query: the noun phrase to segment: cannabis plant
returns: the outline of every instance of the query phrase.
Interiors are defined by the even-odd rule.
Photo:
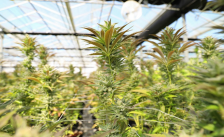
[[[42,45],[40,45],[38,50],[37,51],[38,56],[41,62],[39,65],[39,67],[41,67],[45,65],[47,65],[48,61],[49,58],[54,56],[56,54],[50,54],[47,50],[47,48]]]
[[[140,75],[142,76],[140,80],[141,82],[142,87],[147,87],[153,85],[157,78],[155,76],[155,72],[154,68],[155,62],[154,62],[150,60],[144,61],[146,60],[140,60],[140,68],[141,70]]]
[[[42,131],[40,130],[40,126],[36,127],[29,127],[31,126],[27,125],[27,121],[23,118],[17,114],[16,115],[16,111],[7,112],[9,111],[7,110],[1,109],[0,112],[1,117],[0,120],[0,130],[3,132],[0,132],[0,137],[49,137],[51,136],[58,137],[63,135],[65,131],[68,127],[66,127],[60,131],[58,131],[55,133],[51,132],[50,134],[50,131],[52,131],[56,125],[55,123],[51,128],[50,128],[44,131]],[[10,134],[7,130],[5,130],[3,129],[7,126],[9,126],[9,123],[15,130],[16,131]]]
[[[125,49],[124,45],[128,43],[133,47],[132,51],[135,55],[136,50],[135,46],[137,45],[139,41],[131,41],[131,37],[138,33],[138,32],[128,35],[124,37],[124,34],[130,30],[123,30],[126,25],[119,27],[115,27],[115,24],[111,24],[111,20],[105,23],[105,25],[99,25],[102,30],[98,31],[92,28],[84,28],[92,32],[95,36],[91,40],[83,39],[88,43],[95,46],[89,48],[97,49],[97,51],[90,55],[100,55],[98,59],[105,61],[105,70],[99,73],[98,78],[94,85],[89,85],[94,87],[94,92],[97,96],[99,104],[98,108],[95,112],[98,118],[103,119],[102,121],[98,121],[98,125],[102,131],[100,132],[105,132],[110,131],[109,136],[121,136],[125,134],[128,126],[128,116],[129,108],[133,105],[131,101],[131,96],[124,98],[122,97],[120,98],[117,96],[120,92],[129,90],[130,89],[122,90],[121,86],[123,81],[117,81],[116,76],[125,68],[124,61],[124,55],[128,61],[133,60],[133,57],[131,57],[131,54],[127,55]],[[133,63],[128,65],[132,67],[129,69],[134,69]],[[124,50],[121,49],[122,45]]]
[[[177,74],[180,69],[182,65],[182,58],[181,53],[185,51],[188,48],[196,44],[193,42],[186,42],[180,41],[180,37],[186,32],[182,32],[181,29],[176,31],[171,28],[166,28],[160,36],[154,35],[159,39],[159,43],[151,41],[146,40],[151,43],[156,47],[152,49],[157,53],[146,53],[154,58],[159,67],[160,74],[162,74],[160,82],[148,87],[148,89],[137,89],[132,91],[135,92],[142,93],[139,95],[141,99],[148,100],[148,105],[143,105],[155,109],[150,109],[144,108],[141,112],[145,117],[145,119],[149,120],[154,121],[154,123],[150,123],[150,127],[149,134],[174,132],[178,130],[189,124],[186,121],[188,118],[189,113],[185,110],[191,105],[191,103],[193,96],[192,90],[189,87],[189,82],[186,82],[184,78],[177,75]],[[148,115],[145,114],[148,113]]]
[[[204,10],[207,10],[208,9],[216,11],[217,10],[222,10],[222,9],[224,5],[224,1],[222,0],[211,0],[213,1],[209,1],[205,7]]]
[[[30,80],[26,79],[26,77],[31,76],[33,75],[35,71],[35,67],[32,66],[32,61],[33,61],[35,56],[35,52],[37,45],[35,39],[36,38],[32,38],[28,35],[26,35],[26,36],[22,41],[22,43],[20,43],[20,47],[16,47],[25,55],[25,58],[22,63],[22,66],[20,76],[24,78],[22,82],[21,83],[21,78],[20,80],[15,82],[15,85],[17,86],[13,86],[11,90],[12,90],[14,94],[13,98],[17,98],[19,96],[23,96],[23,98],[20,98],[20,99],[18,104],[22,103],[22,106],[26,106],[27,107],[31,105],[34,98],[34,94],[32,89],[30,86],[34,83]],[[18,72],[16,75],[18,76]]]
[[[29,35],[25,35],[27,36],[23,39],[22,43],[20,43],[21,47],[18,47],[19,49],[26,57],[23,62],[24,63],[22,63],[25,68],[31,72],[32,72],[36,69],[32,66],[32,61],[34,60],[36,47],[37,47],[36,43],[35,38],[31,38]]]
[[[203,55],[202,55],[204,59],[212,58],[213,57],[218,56],[219,52],[217,49],[219,46],[218,40],[212,37],[209,36],[203,39],[202,40],[199,46],[200,49],[202,49]]]
[[[196,69],[194,72],[197,74],[194,76],[192,76],[192,80],[196,82],[196,86],[198,93],[196,98],[202,100],[204,104],[200,107],[202,107],[202,112],[198,113],[198,118],[199,116],[200,120],[199,126],[205,130],[205,132],[203,132],[209,136],[224,136],[224,99],[223,101],[224,95],[223,85],[224,69],[224,62],[219,59],[215,59],[211,60],[208,60],[208,63],[203,65],[202,67],[196,67]]]
[[[191,41],[187,42],[184,42],[180,40],[180,37],[184,35],[186,33],[180,29],[175,32],[175,30],[167,27],[162,33],[161,36],[153,35],[156,37],[157,37],[160,43],[157,44],[156,42],[146,40],[151,43],[156,47],[152,49],[158,54],[152,53],[146,53],[149,55],[155,58],[157,63],[160,65],[160,70],[163,72],[165,72],[165,77],[170,85],[171,84],[174,80],[174,76],[173,73],[174,73],[176,68],[177,68],[179,63],[181,62],[182,58],[180,55],[180,54],[190,47],[195,45],[195,43]]]

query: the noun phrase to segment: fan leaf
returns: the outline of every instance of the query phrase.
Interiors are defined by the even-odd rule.
[[[100,44],[94,41],[92,41],[85,39],[81,39],[83,40],[90,44],[94,45],[99,48],[105,52],[106,52],[106,49]]]
[[[92,28],[85,28],[87,27],[83,28],[86,29],[93,33],[95,36],[100,37],[100,36],[97,31],[98,30],[96,30]]]

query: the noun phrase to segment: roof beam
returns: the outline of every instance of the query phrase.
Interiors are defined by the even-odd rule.
[[[21,2],[17,4],[12,5],[4,8],[0,9],[0,11],[7,10],[14,7],[25,4],[25,3],[29,3],[26,1],[25,2]]]
[[[76,30],[75,25],[73,19],[73,17],[71,9],[69,2],[65,2],[66,7],[69,18],[69,20],[71,24],[73,32],[76,33]],[[79,41],[77,36],[75,36],[75,39],[78,45],[78,48],[80,48],[80,46]],[[81,57],[83,64],[83,66],[86,66],[84,61],[83,58],[82,53],[80,50],[80,54],[82,58]]]
[[[7,23],[9,21],[17,20],[17,19],[25,17],[32,14],[36,13],[36,11],[32,11],[34,12],[31,12],[18,16],[14,18],[8,19],[8,21],[4,21],[0,22],[0,24]]]
[[[181,17],[181,15],[186,13],[193,9],[198,8],[203,8],[203,4],[207,2],[206,0],[203,0],[203,2],[200,0],[179,0],[178,2],[171,6],[173,7],[170,8],[177,8],[181,10],[179,11],[175,11],[167,10],[163,13],[155,20],[150,24],[149,24],[147,28],[143,29],[145,30],[137,37],[143,39],[148,39],[153,37],[149,34],[156,34],[179,18]]]
[[[85,4],[99,4],[110,5],[121,6],[123,5],[123,1],[122,4],[120,0],[119,2],[121,3],[114,3],[114,4],[110,2],[104,1],[79,1],[75,0],[77,1],[69,1],[69,3],[80,3],[82,4],[76,6],[81,6]],[[172,10],[176,11],[180,10],[178,8],[174,8],[170,7],[171,8],[165,8],[158,6],[149,6],[144,4],[140,5],[145,8],[149,8],[160,9]],[[61,2],[61,0],[31,0],[34,1],[38,1],[53,2]],[[23,0],[13,0],[16,1],[25,1]],[[74,7],[76,7],[75,5]]]
[[[213,28],[211,27],[209,27],[207,28],[202,31],[198,31],[198,33],[190,37],[195,38],[196,38],[201,35],[211,30],[213,30]],[[218,23],[217,26],[223,26],[224,25],[223,21],[222,23]]]

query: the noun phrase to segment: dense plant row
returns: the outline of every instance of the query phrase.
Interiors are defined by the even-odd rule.
[[[80,136],[84,132],[83,136],[131,137],[160,136],[179,136],[183,137],[188,136],[204,136],[208,137],[217,136],[224,136],[224,93],[223,89],[224,71],[223,55],[217,49],[220,44],[217,40],[211,37],[207,37],[199,43],[181,41],[179,38],[185,34],[181,29],[177,30],[167,27],[160,36],[155,35],[157,42],[146,40],[136,40],[132,38],[137,32],[129,35],[125,35],[130,29],[125,30],[126,25],[119,27],[107,20],[104,25],[100,25],[101,30],[98,31],[92,28],[85,28],[96,36],[83,40],[91,45],[95,52],[90,55],[97,56],[98,70],[92,73],[89,78],[82,76],[81,69],[79,73],[74,73],[74,67],[70,66],[68,72],[59,72],[47,64],[50,57],[55,55],[48,52],[44,45],[37,45],[35,39],[27,35],[18,48],[26,57],[22,63],[16,67],[14,73],[6,73],[2,72],[0,75],[1,94],[0,115],[0,136],[13,136],[17,137],[26,136],[31,136],[28,132],[33,132],[32,136],[36,137],[59,136]],[[155,60],[138,60],[139,68],[135,65],[138,53],[145,47],[137,46],[141,41],[147,41],[155,46],[152,53],[146,53]],[[196,47],[197,58],[193,59],[187,63],[182,61],[183,59],[182,53],[192,46]],[[32,64],[34,58],[39,58],[39,64],[36,68]],[[199,54],[203,56],[203,61],[199,61]],[[93,133],[93,127],[97,132]]]

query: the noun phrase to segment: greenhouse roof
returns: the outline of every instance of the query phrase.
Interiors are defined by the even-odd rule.
[[[112,1],[93,1],[71,0],[31,0],[27,1],[23,0],[2,0],[0,7],[0,27],[5,34],[3,41],[3,59],[5,60],[3,67],[5,71],[11,71],[16,64],[23,60],[23,56],[21,52],[14,48],[17,44],[16,43],[21,41],[25,33],[29,33],[31,37],[35,37],[39,44],[42,44],[47,47],[49,51],[56,54],[52,59],[51,57],[49,64],[60,70],[65,70],[71,63],[76,67],[82,67],[84,75],[89,73],[97,68],[96,63],[93,61],[94,57],[89,55],[94,51],[87,49],[88,45],[82,41],[83,35],[90,33],[82,27],[92,27],[99,30],[98,23],[103,24],[105,20],[111,19],[113,23],[117,23],[117,27],[127,23],[121,14],[121,9],[124,2]],[[222,12],[202,11],[194,9],[186,14],[186,25],[188,37],[194,39],[200,39],[211,35],[217,38],[221,38],[221,35],[217,34],[217,30],[212,30],[210,26],[219,25],[224,25],[223,21],[224,17]],[[160,5],[142,4],[142,16],[138,19],[130,23],[127,28],[132,26],[132,29],[129,33],[142,30],[165,10],[179,10],[170,8],[166,4]],[[178,29],[183,27],[182,18],[179,18],[169,26]],[[152,46],[148,43],[142,43],[146,46],[142,52],[151,50]]]

